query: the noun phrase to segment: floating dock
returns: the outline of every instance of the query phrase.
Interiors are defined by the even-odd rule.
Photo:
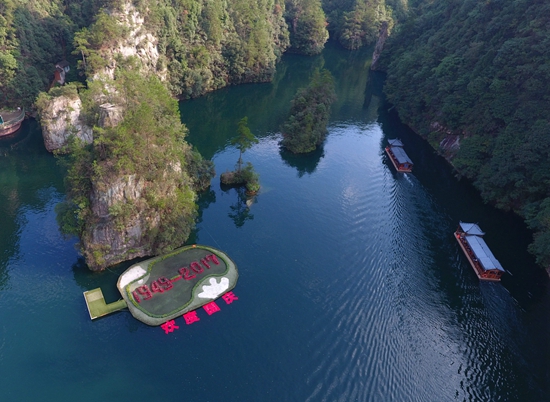
[[[119,278],[117,286],[129,310],[134,317],[148,325],[155,326],[160,325],[179,316],[208,304],[232,290],[236,285],[238,273],[235,263],[223,252],[211,247],[200,245],[193,245],[184,247],[162,256],[143,261],[128,268]]]
[[[93,320],[97,318],[101,317],[126,308],[128,306],[124,300],[120,300],[116,302],[107,304],[105,301],[103,294],[100,288],[97,288],[92,290],[84,292],[84,296],[90,317]]]

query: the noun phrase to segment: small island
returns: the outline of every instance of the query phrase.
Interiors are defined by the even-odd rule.
[[[239,121],[237,130],[238,136],[231,141],[231,144],[236,146],[239,151],[239,159],[238,159],[235,171],[230,171],[222,173],[220,177],[220,180],[223,185],[230,186],[245,186],[247,190],[247,194],[252,195],[256,194],[260,190],[259,175],[255,172],[251,163],[249,161],[243,168],[242,154],[248,149],[258,142],[248,127],[248,118],[244,117]]]
[[[322,144],[326,137],[327,133],[327,126],[330,115],[332,104],[336,99],[334,80],[330,72],[325,69],[316,69],[309,83],[308,87],[299,89],[291,102],[291,108],[287,119],[282,128],[283,138],[280,145],[293,153],[298,154],[310,153],[316,150],[318,146]]]

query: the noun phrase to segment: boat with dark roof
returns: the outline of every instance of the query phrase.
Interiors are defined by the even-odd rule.
[[[0,110],[0,137],[7,136],[16,132],[20,128],[25,116],[25,112],[21,108],[16,110]]]
[[[487,281],[500,281],[503,273],[505,272],[499,261],[495,258],[491,251],[483,239],[484,233],[476,223],[470,223],[460,222],[458,227],[454,234],[455,237],[479,279]]]
[[[399,172],[403,172],[405,173],[412,172],[413,164],[412,160],[409,157],[404,150],[402,142],[398,139],[388,139],[389,145],[385,149],[385,150],[393,164],[395,168]]]

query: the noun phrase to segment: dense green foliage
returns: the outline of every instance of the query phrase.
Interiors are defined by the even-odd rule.
[[[122,13],[102,12],[97,15],[93,24],[77,32],[75,36],[75,54],[82,57],[81,65],[89,76],[102,72],[104,68],[120,62],[114,53],[115,45],[135,46],[136,36],[141,42],[140,47],[153,46],[158,56],[154,66],[150,66],[153,72],[166,78],[168,86],[174,96],[186,98],[199,96],[209,91],[233,84],[271,80],[275,70],[275,64],[288,46],[288,31],[283,17],[284,2],[277,0],[236,0],[229,2],[222,0],[150,0],[135,3],[136,10],[144,19],[142,26],[139,21],[131,28],[138,31],[131,32],[123,27],[122,21],[128,18]],[[140,35],[147,32],[154,40]]]
[[[276,62],[289,45],[289,33],[283,16],[285,9],[283,0],[236,0],[229,2],[222,0],[142,0],[128,3],[133,5],[140,14],[137,19],[144,18],[144,26],[132,34],[149,34],[159,56],[153,72],[165,76],[172,94],[181,97],[193,97],[227,85],[247,82],[268,81],[273,77]],[[133,46],[124,12],[129,11],[124,1],[88,0],[65,1],[61,0],[0,0],[0,106],[31,106],[38,92],[48,89],[53,80],[56,62],[67,59],[71,62],[72,74],[76,72],[76,57],[83,72],[90,76],[119,61],[114,49],[121,45]]]
[[[349,49],[357,49],[363,46],[372,44],[376,41],[382,22],[388,22],[391,29],[394,19],[393,14],[395,9],[398,16],[405,17],[407,9],[408,0],[323,0],[323,7],[328,17],[329,24],[328,27],[332,36],[340,42],[345,47]]]
[[[104,0],[77,0],[69,2],[61,0],[0,0],[0,106],[31,106],[38,92],[48,88],[53,79],[55,64],[70,57],[72,49],[72,34],[82,26],[89,23],[92,17],[103,4]]]
[[[308,55],[313,55],[321,52],[329,36],[328,32],[326,28],[327,24],[325,15],[321,4],[321,0],[286,0],[286,10],[285,19],[289,27],[290,33],[290,42],[292,51]]]
[[[131,221],[139,218],[147,224],[142,236],[151,247],[152,253],[159,254],[184,243],[193,227],[196,213],[195,191],[213,176],[212,165],[203,161],[184,140],[186,129],[181,123],[177,104],[157,78],[144,79],[132,71],[119,74],[111,84],[117,90],[116,94],[126,109],[123,121],[115,127],[94,128],[94,145],[83,147],[74,138],[70,146],[72,152],[65,158],[68,169],[66,180],[67,200],[57,208],[59,224],[65,233],[78,235],[82,238],[83,251],[89,265],[93,267],[102,265],[101,250],[109,245],[93,243],[92,233],[100,218],[93,210],[93,198],[120,182],[130,181],[145,183],[139,199],[127,199],[110,207],[109,215],[114,221],[114,226],[123,231]]]
[[[290,45],[293,52],[315,55],[321,51],[328,37],[327,27],[343,45],[351,49],[371,43],[375,40],[382,21],[392,22],[395,15],[406,16],[407,0],[323,0],[276,0],[115,0],[0,0],[0,106],[25,106],[28,110],[39,92],[47,90],[53,81],[56,62],[68,60],[72,69],[68,81],[77,79],[77,64],[85,76],[90,78],[107,69],[111,75],[115,66],[127,63],[149,63],[147,71],[161,77],[173,95],[182,98],[191,98],[228,85],[252,82],[266,82],[272,79],[277,61]],[[118,53],[123,48],[127,51],[135,47],[133,59],[124,61]]]
[[[459,172],[473,181],[485,200],[505,210],[512,210],[525,217],[528,224],[536,233],[531,249],[540,263],[546,266],[550,264],[550,167],[550,120],[547,113],[550,108],[550,3],[543,0],[496,0],[485,2],[470,0],[446,0],[437,2],[418,0],[414,17],[408,20],[390,40],[387,55],[392,61],[387,65],[388,77],[385,89],[389,100],[396,105],[403,120],[412,126],[436,148],[448,131],[461,136],[460,149],[452,162]]]
[[[316,70],[313,75],[308,87],[300,89],[292,100],[289,116],[282,128],[283,138],[280,144],[293,153],[307,153],[315,150],[317,146],[321,144],[326,137],[327,131],[326,126],[330,117],[331,105],[336,99],[333,77],[327,69]]]

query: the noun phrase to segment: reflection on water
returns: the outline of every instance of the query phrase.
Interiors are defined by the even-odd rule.
[[[7,400],[84,401],[100,400],[227,401],[427,401],[468,400],[542,401],[548,399],[550,308],[546,277],[526,251],[530,235],[518,218],[496,211],[483,203],[468,183],[456,181],[449,166],[415,135],[398,122],[396,111],[381,107],[380,75],[368,73],[368,53],[351,53],[330,45],[320,57],[285,56],[274,83],[233,87],[180,105],[184,122],[190,129],[189,139],[206,157],[213,157],[217,173],[233,169],[239,151],[229,145],[238,120],[245,114],[260,142],[245,154],[260,175],[261,191],[249,207],[243,190],[220,188],[218,175],[209,190],[199,195],[198,225],[190,241],[208,244],[226,251],[237,264],[241,278],[234,291],[239,300],[210,317],[199,312],[200,321],[188,326],[178,318],[179,330],[167,336],[160,328],[147,327],[123,311],[91,323],[81,292],[101,286],[107,302],[117,301],[116,279],[134,260],[99,273],[89,272],[74,247],[76,240],[61,238],[55,220],[54,205],[63,198],[62,172],[44,148],[35,125],[22,147],[0,146],[0,312],[0,353],[2,397]],[[279,130],[297,88],[306,84],[311,70],[320,64],[329,69],[337,81],[338,94],[325,143],[316,153],[300,157],[281,152]],[[487,233],[485,240],[510,274],[499,284],[480,283],[451,235],[459,220],[479,222]],[[401,138],[415,166],[412,174],[397,174],[383,152],[387,138]]]
[[[254,216],[251,212],[250,206],[251,206],[255,199],[255,197],[251,197],[246,194],[246,188],[241,186],[242,187],[232,187],[226,186],[222,184],[220,187],[225,194],[231,196],[235,196],[235,202],[230,205],[230,211],[228,215],[232,220],[236,227],[239,228],[243,226],[247,220],[254,220]]]
[[[322,144],[313,151],[309,153],[305,154],[300,154],[298,155],[291,152],[282,147],[280,148],[279,152],[282,159],[287,165],[296,169],[298,173],[298,177],[302,177],[305,173],[310,174],[314,173],[320,161],[324,156],[324,148]]]

